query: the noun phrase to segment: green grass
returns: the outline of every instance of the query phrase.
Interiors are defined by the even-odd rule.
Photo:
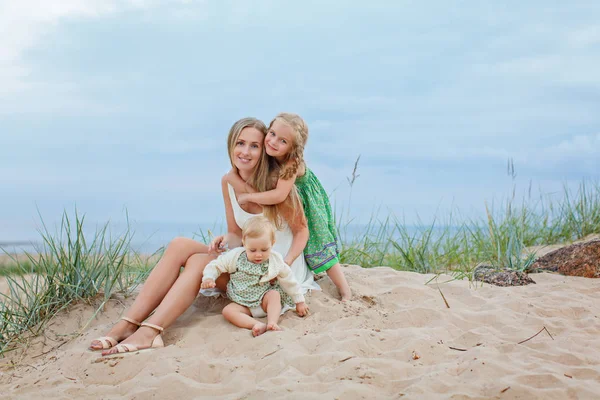
[[[56,313],[73,303],[79,301],[98,304],[99,311],[115,292],[128,293],[144,280],[150,268],[147,262],[131,251],[130,243],[133,236],[129,229],[121,234],[113,237],[109,229],[108,223],[99,229],[90,239],[84,235],[84,217],[77,214],[71,219],[65,211],[59,231],[52,234],[44,224],[40,233],[43,240],[43,247],[36,255],[25,253],[26,261],[12,256],[13,264],[3,268],[8,291],[0,294],[0,355],[17,347],[24,333],[37,335]]]
[[[29,259],[23,260],[18,260],[13,257],[9,260],[4,262],[5,263],[0,264],[0,276],[17,276],[24,275],[32,271],[38,273],[42,270],[36,270],[37,267],[30,262]]]
[[[498,268],[525,271],[535,259],[524,250],[529,246],[571,242],[595,233],[600,233],[600,185],[596,182],[582,181],[577,189],[571,191],[566,185],[561,193],[550,196],[541,194],[538,198],[531,197],[531,188],[523,199],[517,200],[514,189],[510,198],[496,207],[484,204],[485,217],[477,219],[457,219],[452,215],[441,223],[438,217],[430,224],[419,224],[411,227],[391,214],[382,219],[374,214],[362,232],[355,237],[348,237],[348,222],[338,225],[344,247],[340,257],[342,263],[357,264],[364,267],[387,266],[400,270],[424,273],[449,273],[458,278],[470,277],[473,269],[480,263],[486,263]],[[458,209],[454,214],[459,215]]]
[[[562,193],[532,198],[530,189],[527,196],[517,200],[514,190],[507,200],[498,204],[483,204],[481,218],[461,219],[458,209],[445,218],[437,217],[432,223],[410,226],[390,213],[381,219],[374,213],[363,231],[353,237],[349,235],[351,196],[348,202],[345,221],[338,226],[344,246],[340,258],[342,263],[357,264],[364,267],[387,266],[400,270],[434,274],[449,273],[457,279],[471,278],[473,269],[480,263],[487,263],[499,269],[506,268],[525,272],[534,259],[524,251],[529,246],[570,242],[600,231],[600,185],[596,182],[583,181],[574,192],[565,186]],[[97,304],[99,311],[115,292],[128,293],[145,279],[151,267],[149,258],[143,258],[131,250],[132,232],[128,230],[114,237],[106,224],[90,237],[84,235],[84,217],[76,213],[71,219],[65,211],[59,231],[51,233],[44,224],[40,232],[44,245],[38,253],[15,258],[7,265],[0,265],[0,273],[7,281],[8,291],[0,294],[0,355],[18,346],[24,333],[38,334],[55,314],[69,305],[80,301]],[[351,188],[357,178],[358,158],[351,177],[347,179]],[[197,234],[200,240],[207,242],[212,238],[212,232]]]

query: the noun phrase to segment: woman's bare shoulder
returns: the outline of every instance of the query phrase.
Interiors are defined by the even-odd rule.
[[[229,173],[227,173],[223,175],[221,181],[222,186],[226,186],[229,182]]]

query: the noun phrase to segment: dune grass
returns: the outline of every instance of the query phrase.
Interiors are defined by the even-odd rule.
[[[25,253],[25,258],[12,256],[13,264],[5,268],[13,274],[6,274],[6,288],[0,292],[0,355],[17,347],[24,333],[38,334],[55,314],[76,301],[81,301],[98,304],[98,311],[108,301],[113,293],[118,292],[128,293],[144,280],[150,268],[146,261],[131,251],[130,245],[133,234],[129,229],[115,237],[111,234],[108,223],[99,229],[89,238],[84,235],[84,217],[76,212],[73,218],[65,212],[58,232],[52,234],[44,224],[40,232],[44,245],[34,254]]]
[[[459,279],[472,279],[472,270],[480,263],[489,264],[499,269],[526,271],[535,258],[524,251],[530,246],[570,242],[600,232],[600,185],[596,182],[582,181],[576,191],[564,186],[562,193],[551,196],[543,195],[533,198],[530,189],[527,196],[517,200],[514,189],[510,198],[496,206],[484,204],[483,217],[472,219],[461,218],[458,209],[446,218],[438,217],[433,222],[410,225],[390,213],[381,219],[376,212],[361,232],[351,235],[349,227],[354,221],[347,212],[337,216],[344,221],[338,225],[343,247],[340,257],[342,263],[360,265],[364,267],[388,266],[398,270],[437,274],[448,273]],[[52,234],[44,224],[40,232],[44,246],[33,254],[12,258],[12,264],[0,266],[0,274],[5,276],[7,288],[0,293],[0,355],[18,346],[23,333],[38,334],[56,313],[75,302],[82,301],[97,304],[99,311],[115,292],[128,293],[145,279],[151,268],[150,257],[142,257],[131,250],[131,240],[134,234],[128,229],[115,237],[111,234],[108,223],[99,229],[89,238],[83,233],[84,218],[76,212],[72,219],[65,211],[60,228]],[[357,178],[358,158],[348,181],[351,188]],[[201,232],[197,235],[204,243],[211,240],[212,232]],[[351,196],[346,206],[351,209]]]
[[[478,219],[459,219],[452,216],[446,220],[435,219],[433,223],[410,226],[391,214],[380,220],[376,214],[371,217],[363,232],[354,237],[349,237],[347,226],[343,223],[338,226],[345,246],[340,258],[342,263],[357,264],[364,267],[389,266],[395,269],[423,273],[450,273],[460,278],[470,277],[473,269],[480,263],[489,264],[497,268],[524,271],[534,262],[534,256],[526,254],[525,249],[530,246],[572,242],[592,234],[600,233],[600,185],[596,182],[582,181],[574,191],[565,186],[561,195],[548,196],[542,194],[537,198],[531,197],[531,189],[523,199],[517,200],[514,189],[511,197],[497,208],[485,204],[485,216]]]

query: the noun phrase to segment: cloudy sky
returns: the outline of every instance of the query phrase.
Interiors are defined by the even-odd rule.
[[[483,211],[484,201],[505,199],[514,183],[506,172],[507,159],[513,158],[519,187],[533,186],[548,194],[600,174],[600,1],[386,1],[350,2],[346,1],[120,0],[0,0],[0,226],[0,240],[24,239],[39,210],[46,221],[58,220],[63,209],[76,207],[93,221],[120,220],[126,208],[134,221],[202,224],[222,220],[223,210],[219,180],[229,166],[224,140],[231,123],[244,116],[255,116],[267,121],[280,111],[296,111],[306,119],[311,130],[305,158],[332,195],[338,209],[348,206],[350,195],[347,179],[359,154],[359,176],[352,189],[350,217],[367,220],[376,207],[410,221],[431,219],[435,212],[456,207],[466,213]]]

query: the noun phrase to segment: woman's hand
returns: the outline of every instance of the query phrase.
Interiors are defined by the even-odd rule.
[[[228,249],[228,244],[227,239],[225,235],[221,235],[216,237],[211,241],[208,251],[210,253],[215,253],[220,254],[224,252]]]
[[[301,303],[296,303],[296,311],[298,315],[302,317],[309,314],[308,313],[309,309],[305,302],[299,302]]]
[[[210,279],[207,279],[201,283],[201,289],[207,289],[216,287],[216,284],[214,280]]]

